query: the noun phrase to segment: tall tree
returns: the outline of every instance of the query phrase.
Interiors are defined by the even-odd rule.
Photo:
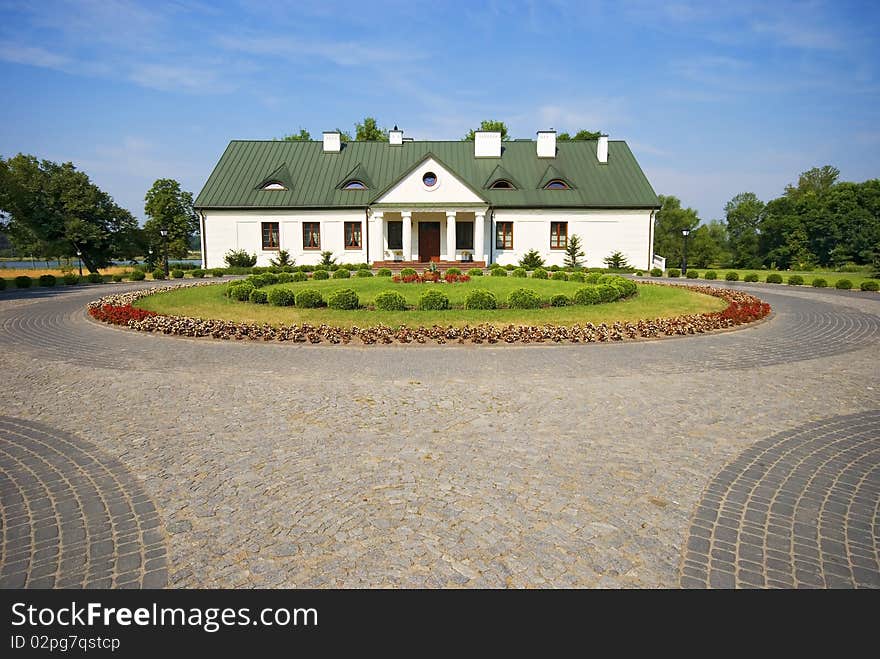
[[[708,223],[699,226],[689,235],[688,261],[695,267],[708,267],[714,265],[726,265],[730,259],[729,253],[726,248],[727,238],[726,228],[723,222],[717,220],[713,220]]]
[[[680,200],[673,196],[658,195],[662,206],[655,217],[654,252],[667,258],[667,264],[674,268],[681,263],[683,243],[682,229],[687,229],[693,231],[698,225],[700,221],[696,210],[689,208],[682,208]]]
[[[826,165],[820,168],[813,168],[800,174],[797,186],[787,185],[785,191],[786,196],[797,197],[809,193],[820,194],[826,192],[837,182],[840,172],[836,167]]]
[[[296,142],[303,141],[309,141],[312,139],[310,134],[308,130],[300,128],[298,133],[295,133],[284,136],[281,140],[284,141]]]
[[[363,123],[356,123],[355,128],[356,129],[355,138],[358,141],[375,141],[388,142],[388,133],[387,129],[381,128],[377,125],[377,120],[373,117],[364,117]]]
[[[508,128],[504,122],[495,120],[485,120],[481,122],[479,130],[484,131],[493,131],[501,133],[501,139],[505,141],[509,140]],[[463,141],[474,141],[475,137],[475,130],[472,129],[464,136]]]
[[[172,179],[157,179],[145,197],[145,212],[148,217],[144,225],[144,232],[149,242],[155,249],[164,247],[167,240],[168,256],[175,258],[185,258],[188,253],[191,236],[199,230],[198,216],[193,207],[193,196],[191,192],[182,191],[179,183]],[[166,228],[168,232],[167,239],[163,240],[160,234],[161,228]]]
[[[733,197],[724,207],[726,218],[728,238],[733,267],[753,268],[760,267],[761,261],[759,251],[758,230],[764,211],[765,205],[753,192],[743,192]]]
[[[111,197],[91,182],[85,173],[77,170],[71,162],[59,164],[46,160],[39,161],[34,156],[19,154],[7,160],[0,159],[0,208],[8,215],[3,227],[17,245],[26,245],[35,253],[45,256],[73,256],[78,250],[82,252],[83,263],[91,273],[111,263],[112,258],[130,253],[138,235],[137,222],[130,212],[116,205]]]
[[[574,136],[572,136],[566,132],[557,133],[557,141],[580,141],[596,139],[602,135],[602,133],[597,131],[591,131],[583,129],[576,132]]]

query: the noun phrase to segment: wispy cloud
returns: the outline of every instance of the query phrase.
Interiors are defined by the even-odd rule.
[[[217,45],[227,50],[265,56],[279,57],[290,60],[312,57],[328,60],[340,66],[351,67],[417,60],[425,57],[415,48],[393,48],[385,46],[375,46],[356,41],[316,40],[301,39],[294,35],[278,37],[228,35],[224,34],[215,39]]]
[[[783,45],[803,49],[840,50],[848,43],[845,38],[834,30],[830,28],[800,23],[789,18],[783,20],[771,21],[759,21],[752,23],[751,28],[757,35],[770,38]]]
[[[51,52],[43,48],[10,43],[2,43],[0,46],[0,60],[14,63],[61,70],[67,67],[71,64],[71,60],[65,56]]]

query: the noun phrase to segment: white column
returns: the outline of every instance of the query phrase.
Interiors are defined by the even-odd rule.
[[[371,240],[370,251],[370,257],[372,261],[380,261],[385,260],[384,239],[384,213],[380,211],[374,211],[372,215],[372,223],[370,229],[370,236]]]
[[[456,260],[456,211],[446,211],[447,229],[447,260],[452,261]]]
[[[403,260],[408,261],[412,261],[412,211],[401,211]]]
[[[474,232],[474,260],[481,261],[487,261],[484,251],[485,227],[485,212],[477,211],[475,213]]]

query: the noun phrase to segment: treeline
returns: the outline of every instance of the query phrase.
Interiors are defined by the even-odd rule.
[[[166,254],[171,258],[185,258],[198,228],[198,217],[193,207],[192,193],[181,190],[180,183],[171,179],[158,179],[145,196],[146,222],[142,228],[128,210],[117,205],[109,194],[103,191],[71,163],[59,164],[22,153],[7,159],[0,158],[0,229],[9,239],[17,253],[47,259],[81,256],[83,265],[92,273],[117,261],[143,256],[153,264]],[[161,229],[166,229],[166,237],[161,235]]]
[[[808,270],[816,267],[835,268],[848,264],[875,264],[880,257],[880,180],[874,179],[860,183],[838,182],[839,171],[831,165],[801,173],[796,185],[787,185],[782,196],[765,203],[750,191],[737,194],[725,206],[725,218],[701,224],[697,212],[691,208],[682,208],[680,200],[673,196],[660,196],[661,208],[656,215],[654,249],[656,253],[667,258],[667,264],[681,263],[683,246],[682,229],[689,229],[688,246],[688,263],[697,267],[718,266],[722,267]]]

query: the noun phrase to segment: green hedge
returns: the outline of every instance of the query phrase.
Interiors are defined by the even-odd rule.
[[[717,278],[717,272],[713,270],[709,270],[705,272],[704,277],[707,280],[716,280]]]
[[[473,268],[469,269],[467,274],[472,277],[477,276],[483,276],[483,270],[479,268]]]
[[[154,280],[165,280],[166,276],[163,269],[156,269],[152,271],[151,275]]]
[[[563,294],[556,294],[551,297],[550,302],[551,306],[555,307],[559,307],[568,306],[572,303],[569,297]]]
[[[827,280],[823,278],[814,278],[812,281],[812,287],[820,288],[824,288],[828,286]]]
[[[574,282],[585,283],[585,275],[581,272],[574,272],[569,275],[569,281]]]
[[[526,268],[516,268],[511,272],[511,276],[519,278],[526,278],[528,275]]]
[[[323,297],[319,291],[312,289],[304,289],[295,294],[295,298],[296,306],[303,308],[316,308],[323,305]],[[275,290],[288,290],[286,289],[272,289]]]
[[[335,271],[333,275],[333,279],[347,279],[351,277],[351,272],[346,268],[341,267]]]
[[[351,310],[359,308],[359,299],[357,293],[352,289],[346,288],[337,290],[331,293],[328,298],[328,307],[341,310]],[[340,270],[339,272],[348,270]]]
[[[57,281],[56,276],[49,274],[44,274],[39,277],[39,285],[43,287],[52,287],[56,285]]]
[[[742,278],[746,282],[758,282],[759,280],[757,273],[748,273]]]
[[[390,269],[386,268],[382,268],[377,271],[376,275],[380,277],[390,277],[392,276],[392,272]]]
[[[515,309],[530,309],[539,308],[541,302],[540,297],[537,292],[532,289],[520,288],[513,291],[508,295],[507,302],[507,307]]]
[[[418,274],[416,270],[411,268],[405,268],[400,271],[400,277],[402,278],[412,276]]]
[[[532,278],[545,280],[548,279],[548,271],[543,268],[536,268],[532,273]]]
[[[436,289],[431,289],[422,294],[419,299],[419,309],[424,310],[445,310],[449,308],[449,300],[447,295],[441,291]]]
[[[667,276],[671,278],[676,278],[680,277],[680,270],[676,269],[669,269],[667,272]]]
[[[688,269],[686,276],[687,278],[692,279],[697,279],[699,278],[699,274],[698,270]]]
[[[329,273],[325,270],[315,270],[312,276],[313,280],[325,280],[329,279]]]
[[[373,274],[371,270],[362,268],[358,268],[356,271],[356,277],[366,278],[369,277],[373,277]]]
[[[503,268],[500,267],[490,268],[490,276],[497,277],[507,277],[508,275],[507,271]]]
[[[563,271],[554,271],[551,276],[551,280],[558,281],[568,281],[568,275]]]
[[[14,280],[15,286],[18,288],[28,288],[32,286],[33,280],[28,276],[17,276]]]
[[[738,281],[739,279],[739,273],[735,271],[730,271],[725,274],[725,280],[728,281]]]
[[[80,277],[76,274],[72,273],[68,273],[63,276],[63,278],[65,285],[76,285],[80,282]],[[139,281],[145,278],[144,272],[136,271],[141,275]]]
[[[407,309],[406,300],[403,295],[395,291],[384,291],[376,296],[374,303],[377,309],[384,311],[403,311]]]
[[[484,310],[497,308],[497,298],[493,292],[483,289],[475,289],[468,293],[465,302],[465,308],[469,310]]]
[[[184,277],[184,271],[179,269],[175,269],[171,271],[171,276],[175,279],[180,279]]]
[[[792,275],[787,279],[787,284],[793,286],[798,286],[803,285],[804,281],[803,277],[799,275]]]
[[[649,273],[651,277],[662,277],[663,275],[663,270],[659,268],[652,268]]]
[[[578,289],[573,296],[574,303],[580,305],[592,305],[601,303],[601,297],[597,289],[597,286],[586,286]]]
[[[259,289],[253,289],[250,293],[248,300],[252,303],[259,304],[266,304],[268,300],[268,294],[265,290]]]
[[[877,292],[880,288],[880,282],[873,280],[865,280],[860,285],[860,290],[867,292]]]
[[[781,275],[778,273],[771,273],[766,276],[765,282],[768,283],[777,284],[781,284],[783,280]]]
[[[850,290],[853,286],[851,280],[845,279],[841,279],[836,282],[835,288],[842,290]]]

